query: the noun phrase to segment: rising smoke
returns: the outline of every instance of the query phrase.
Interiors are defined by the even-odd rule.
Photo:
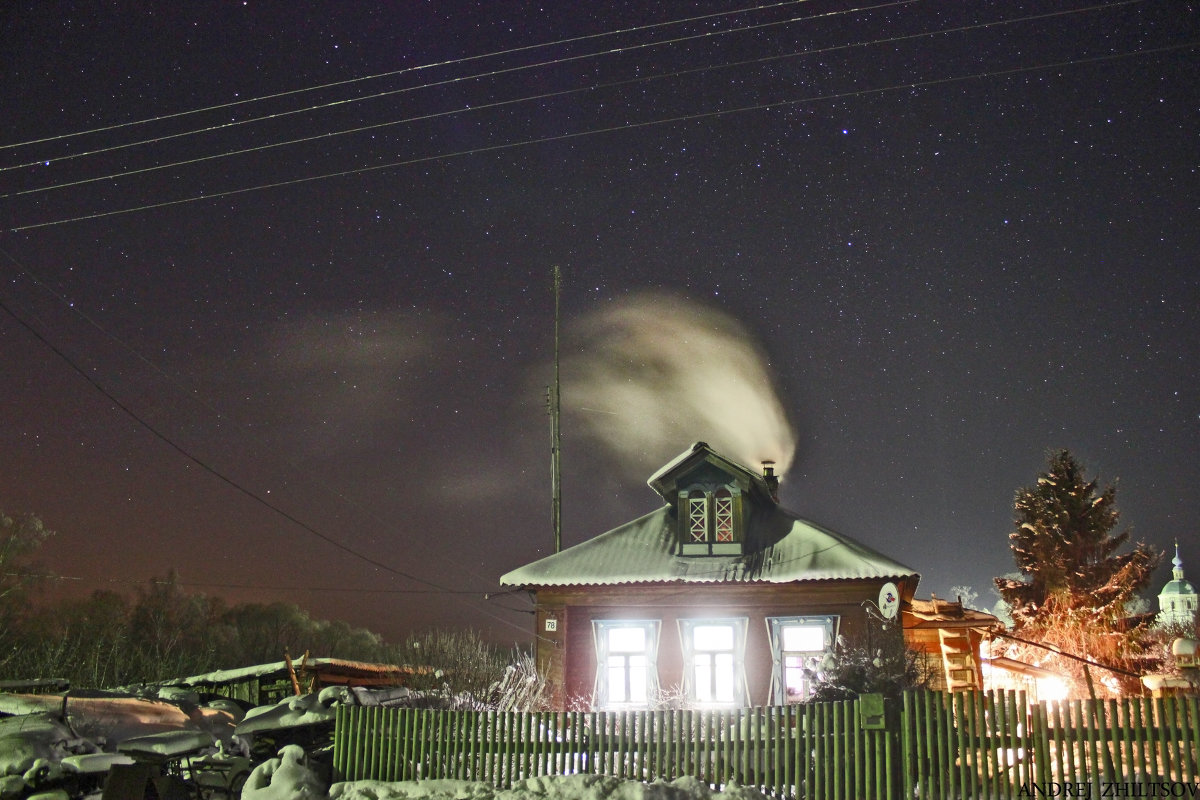
[[[784,474],[794,457],[795,435],[771,379],[767,359],[749,332],[736,320],[716,309],[664,293],[642,294],[584,318],[567,329],[562,356],[562,402],[564,425],[582,430],[620,460],[623,468],[647,475],[700,439],[725,455],[753,469],[765,460],[775,461],[777,474]]]

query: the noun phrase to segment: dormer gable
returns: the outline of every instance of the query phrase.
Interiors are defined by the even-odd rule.
[[[719,556],[742,555],[744,551],[746,524],[753,504],[775,504],[777,484],[768,466],[765,476],[759,475],[716,453],[705,442],[698,442],[651,477],[647,483],[672,507],[676,523],[676,553],[685,556]]]

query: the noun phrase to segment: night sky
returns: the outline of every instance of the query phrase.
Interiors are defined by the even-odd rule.
[[[783,505],[915,568],[921,597],[969,584],[991,606],[991,578],[1014,569],[1008,546],[1014,490],[1033,482],[1050,449],[1069,448],[1103,484],[1115,481],[1124,525],[1162,551],[1178,539],[1193,582],[1200,576],[1200,7],[1191,2],[968,2],[596,3],[434,2],[295,4],[251,2],[155,3],[8,2],[0,12],[0,279],[0,509],[39,514],[58,534],[41,550],[53,597],[133,588],[174,569],[186,588],[236,601],[283,601],[396,638],[431,625],[475,626],[500,643],[532,638],[526,596],[497,594],[499,575],[551,552],[549,385],[554,354],[553,266],[561,268],[563,541],[570,546],[659,507],[645,479],[697,439],[753,466],[767,457],[781,464]]]

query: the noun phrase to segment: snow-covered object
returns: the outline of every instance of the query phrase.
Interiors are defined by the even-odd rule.
[[[69,756],[62,759],[61,766],[65,774],[91,775],[104,774],[114,765],[125,765],[134,763],[132,758],[127,755],[116,753],[92,753],[92,754]]]
[[[201,708],[202,712],[206,713],[210,710],[214,712],[223,712],[228,715],[231,721],[234,725],[242,720],[246,714],[246,710],[235,701],[225,698],[216,698],[204,704]]]
[[[210,734],[204,731],[188,730],[178,730],[128,738],[122,741],[118,747],[118,751],[135,759],[164,760],[192,754],[202,750],[215,749],[215,742]]]
[[[257,766],[251,773],[242,788],[241,795],[242,800],[324,800],[329,797],[326,788],[313,770],[308,767],[306,754],[302,748],[296,745],[288,745],[281,750],[278,758],[271,759]]]
[[[29,787],[28,787],[21,775],[17,774],[0,776],[0,798],[21,797]]]
[[[28,714],[24,716],[0,718],[0,776],[21,776],[28,772],[39,759],[56,762],[67,756],[94,752],[100,749],[92,742],[77,736],[65,725],[51,714]]]
[[[369,688],[365,687],[347,687],[354,703],[361,706],[379,706],[404,705],[417,695],[411,689],[404,687]]]
[[[605,776],[583,775],[533,778],[518,782],[509,790],[496,789],[485,783],[449,779],[399,782],[363,781],[336,783],[326,791],[316,772],[308,766],[303,750],[294,744],[280,750],[280,756],[256,767],[247,780],[242,792],[242,800],[708,800],[719,795],[723,800],[764,800],[764,795],[755,789],[731,785],[717,792],[696,778],[686,777],[670,782],[657,781],[648,784]]]
[[[60,695],[7,693],[0,693],[0,715],[16,716],[46,712],[52,712],[61,711],[65,699]]]
[[[336,715],[336,707],[345,696],[337,686],[340,691],[327,693],[328,689],[319,694],[310,694],[293,697],[272,706],[260,706],[248,711],[243,719],[234,729],[236,735],[245,735],[267,731],[315,725],[325,723],[333,723]]]
[[[519,782],[507,790],[497,790],[486,784],[455,780],[410,781],[390,783],[374,781],[360,781],[334,784],[329,791],[330,800],[704,800],[716,796],[738,800],[763,800],[764,795],[756,790],[737,786],[728,786],[720,791],[714,791],[696,778],[686,777],[670,782],[657,781],[648,784],[605,776],[587,775],[533,778]]]
[[[36,786],[47,783],[60,781],[63,776],[63,770],[59,761],[38,758],[22,777],[29,786]]]
[[[15,715],[28,715],[40,712],[65,716],[72,731],[80,737],[96,740],[101,746],[108,742],[120,741],[131,736],[190,727],[195,727],[188,714],[179,707],[170,703],[133,697],[79,697],[71,695],[15,695],[0,695],[0,712]]]

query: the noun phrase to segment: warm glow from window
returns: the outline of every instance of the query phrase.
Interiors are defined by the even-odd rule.
[[[692,699],[699,704],[734,703],[737,697],[737,675],[735,654],[737,639],[734,624],[698,624],[691,627],[690,651],[692,667],[692,678],[694,686]]]
[[[819,652],[825,650],[825,626],[807,625],[795,625],[782,628],[782,635],[783,651],[788,652]]]
[[[603,627],[603,645],[605,650],[600,662],[608,705],[616,706],[646,706],[650,698],[652,660],[649,651],[651,638],[646,625],[616,625]]]
[[[700,703],[732,703],[735,698],[735,680],[733,653],[697,653],[696,658],[696,700]]]
[[[1068,695],[1068,686],[1066,682],[1060,678],[1056,677],[1038,677],[1036,681],[1038,701],[1060,701],[1066,699]]]
[[[609,702],[620,704],[646,704],[648,697],[648,687],[647,674],[648,660],[644,654],[612,654],[607,658]]]
[[[814,676],[821,658],[827,647],[827,630],[824,624],[782,624],[779,629],[780,662],[783,702],[788,703],[802,702],[811,695]]]
[[[792,703],[806,700],[808,683],[805,673],[805,658],[798,655],[785,655],[784,660],[785,703]]]
[[[733,498],[728,490],[722,489],[715,495],[715,541],[720,542],[734,542],[733,512]]]
[[[693,635],[694,646],[697,651],[706,651],[723,650],[732,651],[734,647],[734,631],[732,626],[724,625],[701,625],[695,627]]]
[[[646,630],[642,627],[628,627],[626,628],[611,628],[608,632],[608,645],[610,653],[629,653],[633,652],[644,653],[646,649]]]

